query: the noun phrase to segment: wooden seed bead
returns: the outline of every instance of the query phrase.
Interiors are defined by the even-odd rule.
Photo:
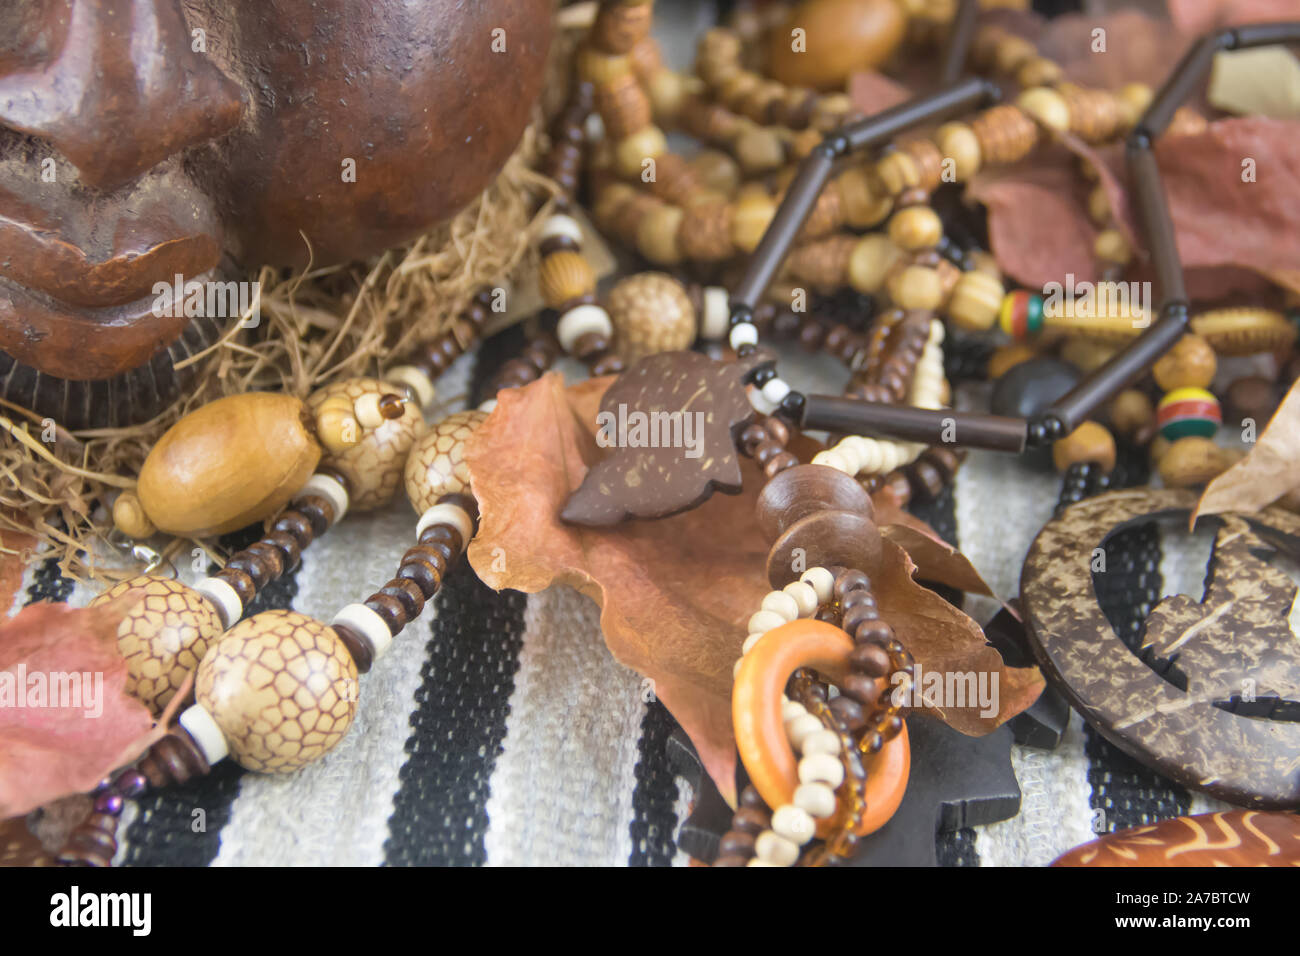
[[[696,331],[696,311],[684,286],[671,276],[657,272],[644,272],[620,280],[611,290],[607,299],[607,308],[615,331],[620,353],[626,361],[633,361],[652,354],[688,349],[694,340]]]
[[[1029,116],[1016,106],[1005,104],[985,111],[971,122],[971,127],[978,139],[982,158],[985,164],[1007,164],[1016,162],[1025,157],[1033,149],[1039,138],[1039,128]]]
[[[206,655],[199,667],[195,690],[197,702],[208,711],[225,736],[232,756],[246,769],[262,772],[293,772],[323,755],[340,742],[355,716],[357,668],[344,643],[326,625],[290,610],[270,610],[238,623]]]
[[[408,498],[417,514],[423,514],[445,494],[462,492],[470,486],[470,473],[464,458],[465,443],[487,417],[486,413],[476,410],[467,410],[452,415],[428,429],[415,443],[411,449],[405,468],[405,485]]]
[[[935,134],[935,142],[944,161],[951,160],[954,179],[959,182],[965,182],[975,175],[981,167],[981,156],[979,140],[972,128],[964,123],[955,122],[941,125]]]
[[[887,280],[887,287],[892,300],[901,308],[911,310],[936,310],[942,305],[944,297],[943,283],[939,272],[935,269],[917,265],[910,265],[894,271]]]
[[[617,172],[626,179],[640,178],[647,166],[647,161],[656,159],[668,151],[667,141],[662,131],[656,126],[652,124],[644,127],[619,141],[615,147],[614,158]]]
[[[1016,105],[1027,114],[1052,131],[1062,132],[1070,130],[1070,110],[1066,99],[1057,91],[1048,87],[1036,87],[1022,91],[1016,100]]]
[[[361,430],[356,441],[336,453],[327,453],[322,459],[322,464],[337,471],[346,479],[349,492],[348,507],[350,511],[367,511],[385,506],[391,501],[401,482],[402,474],[412,447],[426,428],[418,402],[405,403],[400,417],[395,419],[382,418],[376,427]],[[366,396],[380,397],[391,390],[391,385],[371,378],[354,378],[332,384],[314,392],[307,400],[309,411],[324,408],[328,403],[341,400],[356,403]]]
[[[958,278],[947,306],[947,314],[959,328],[971,331],[984,331],[992,328],[996,322],[1005,292],[1002,282],[996,277],[980,271],[965,271]]]
[[[161,713],[189,674],[193,673],[211,645],[219,639],[223,631],[222,621],[216,608],[200,593],[176,580],[145,575],[123,581],[91,601],[89,607],[101,607],[123,598],[134,600],[117,627],[117,646],[127,665],[125,691],[142,702],[155,715]]]
[[[1184,388],[1207,389],[1213,381],[1217,370],[1217,362],[1214,350],[1205,339],[1198,335],[1190,334],[1184,336],[1163,356],[1153,365],[1152,372],[1158,385],[1166,391]]]
[[[1125,265],[1131,260],[1132,251],[1127,241],[1117,229],[1105,229],[1098,233],[1094,241],[1094,254],[1103,261]]]
[[[872,178],[866,168],[854,167],[841,174],[835,181],[840,199],[840,206],[846,225],[858,230],[874,227],[887,217],[892,207],[892,199],[886,194],[879,194],[872,191]]]
[[[679,239],[679,233],[686,214],[680,207],[660,203],[642,218],[636,230],[636,245],[639,252],[649,261],[659,265],[673,265],[682,261],[683,256]]]
[[[905,151],[895,150],[882,157],[875,165],[875,172],[885,192],[891,196],[896,196],[906,190],[917,187],[921,182],[920,171],[914,158]]]
[[[937,245],[943,236],[943,225],[937,213],[930,207],[917,205],[901,209],[890,219],[888,230],[890,240],[899,247],[906,250],[920,250]]]
[[[1105,427],[1095,422],[1084,422],[1066,437],[1053,444],[1053,460],[1058,471],[1065,472],[1072,464],[1093,463],[1099,465],[1104,472],[1109,473],[1114,467],[1116,459],[1116,449],[1114,439]]]
[[[731,241],[740,251],[748,253],[754,250],[765,233],[776,211],[776,205],[770,197],[759,193],[750,193],[737,200],[733,206],[731,225]]]
[[[557,308],[571,300],[594,293],[596,282],[594,271],[585,256],[580,252],[564,250],[552,253],[544,258],[540,268],[538,281],[541,294],[549,307]]]
[[[124,535],[137,540],[150,537],[158,531],[145,513],[138,497],[133,491],[123,491],[114,501],[112,511],[114,526]]]
[[[1163,482],[1167,487],[1180,488],[1189,488],[1201,486],[1214,479],[1231,465],[1233,459],[1210,438],[1191,436],[1173,441],[1158,459],[1157,468]]]
[[[858,241],[853,250],[848,265],[848,279],[854,289],[865,294],[873,294],[881,290],[903,253],[889,238],[878,234],[868,234]]]
[[[1121,392],[1111,403],[1109,415],[1112,427],[1118,434],[1131,438],[1150,429],[1154,422],[1154,408],[1148,396],[1137,389],[1128,389]]]

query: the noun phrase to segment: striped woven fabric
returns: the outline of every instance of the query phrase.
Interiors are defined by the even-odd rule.
[[[125,815],[118,862],[127,865],[683,865],[674,837],[693,797],[687,784],[673,775],[664,746],[676,724],[661,704],[647,698],[639,675],[616,664],[602,641],[595,604],[563,587],[532,596],[492,592],[462,565],[429,608],[364,679],[355,725],[338,749],[294,775],[270,777],[246,773],[227,760],[204,779],[143,799]],[[1216,807],[1131,761],[1073,716],[1065,741],[1053,752],[1015,747],[1012,760],[1023,794],[1021,813],[1009,821],[941,836],[938,860],[946,865],[1039,865],[1104,831]],[[1058,476],[1030,472],[1006,456],[976,453],[964,465],[953,488],[921,515],[963,548],[999,595],[1015,595],[1021,561],[1036,532],[1052,515],[1062,486]],[[288,607],[328,621],[336,609],[385,579],[412,535],[412,515],[403,501],[382,513],[349,517],[305,553],[300,567],[260,595],[255,610]],[[1209,547],[1163,550],[1155,526],[1140,530],[1125,553],[1134,566],[1112,576],[1123,592],[1114,596],[1117,630],[1133,629],[1151,602],[1167,591],[1196,593]],[[61,577],[52,560],[30,566],[16,605],[35,600],[89,601],[94,592]],[[807,358],[789,367],[800,388],[845,373]],[[468,394],[472,355],[454,367],[442,394]],[[982,599],[967,602],[977,621],[991,616],[996,605]],[[210,569],[180,567],[181,579],[193,582]],[[249,539],[236,533],[222,543],[235,548]]]

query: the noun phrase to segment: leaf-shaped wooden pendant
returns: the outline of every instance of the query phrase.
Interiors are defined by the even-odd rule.
[[[694,352],[664,352],[644,358],[627,369],[604,394],[598,421],[598,443],[614,452],[591,468],[560,514],[566,522],[589,526],[608,526],[629,518],[661,518],[697,507],[718,490],[734,494],[742,488],[737,442],[740,433],[756,414],[746,394],[745,379],[761,365],[773,361],[771,353],[761,349],[736,363],[724,364]]]

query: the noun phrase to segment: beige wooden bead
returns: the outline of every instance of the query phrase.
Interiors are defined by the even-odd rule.
[[[969,125],[959,122],[943,124],[936,132],[935,141],[945,160],[952,160],[953,175],[958,182],[967,181],[979,171],[981,164],[981,155],[978,137]]]
[[[1125,125],[1130,127],[1136,124],[1150,104],[1154,94],[1150,86],[1140,83],[1129,83],[1119,88],[1117,96]]]
[[[1155,418],[1155,412],[1151,400],[1141,391],[1134,389],[1126,389],[1118,394],[1110,405],[1110,418],[1112,427],[1117,433],[1126,437],[1132,437],[1151,426]]]
[[[880,194],[872,189],[872,178],[865,167],[852,167],[834,180],[839,191],[844,222],[853,229],[865,229],[877,225],[887,217],[893,206],[892,198],[886,194]]]
[[[1067,131],[1070,127],[1070,110],[1065,98],[1057,91],[1048,87],[1035,87],[1023,91],[1016,99],[1016,105],[1046,128],[1059,132]]]
[[[736,157],[745,171],[750,174],[757,174],[781,168],[785,162],[785,150],[781,139],[773,129],[754,125],[744,130],[734,142],[734,149]]]
[[[327,453],[339,453],[356,444],[361,439],[362,427],[357,420],[353,400],[342,394],[335,394],[311,407],[314,418],[316,435]]]
[[[656,159],[667,151],[667,141],[662,131],[657,126],[649,125],[619,141],[615,148],[614,160],[618,173],[627,179],[640,178],[648,166],[646,160]]]
[[[903,252],[885,236],[873,233],[865,236],[857,244],[850,258],[848,277],[855,290],[867,294],[879,292]]]
[[[633,275],[619,281],[608,294],[607,307],[616,335],[615,339],[621,356],[632,361],[655,353],[688,349],[694,341],[696,330],[696,316],[694,307],[684,286],[671,276],[657,272],[646,272]]]
[[[1058,471],[1064,472],[1072,465],[1082,463],[1092,463],[1100,465],[1103,471],[1108,473],[1114,468],[1116,457],[1116,448],[1114,440],[1109,431],[1103,426],[1095,422],[1088,421],[1083,423],[1063,439],[1056,441],[1053,446],[1053,460]]]
[[[691,159],[690,164],[705,187],[725,195],[731,195],[741,183],[742,175],[738,164],[727,154],[719,150],[704,150]]]
[[[1031,41],[1014,34],[1006,34],[997,41],[994,56],[994,67],[1000,74],[1013,75],[1023,66],[1038,55],[1037,48]]]
[[[1038,353],[1034,347],[1025,342],[1011,342],[998,347],[990,357],[987,370],[989,378],[995,380],[999,378],[1016,365],[1037,357]]]
[[[588,46],[580,50],[577,55],[577,72],[580,77],[598,87],[609,83],[631,72],[632,66],[630,58],[624,54],[612,54],[603,52]]]
[[[667,125],[673,125],[680,114],[690,88],[687,77],[672,69],[661,69],[652,73],[646,85],[654,116],[658,122]]]
[[[136,492],[149,520],[162,531],[181,537],[204,537],[240,529],[276,513],[302,487],[319,462],[321,448],[306,426],[312,420],[304,404],[293,396],[263,392],[248,392],[212,401],[177,421],[155,444],[140,471]]]
[[[89,607],[99,607],[122,599],[130,604],[117,628],[117,647],[127,665],[126,692],[146,705],[155,716],[161,713],[189,674],[193,673],[210,647],[223,633],[222,623],[216,609],[197,591],[173,579],[145,575],[123,581],[91,601]]]
[[[1232,457],[1208,438],[1191,436],[1178,439],[1164,449],[1158,460],[1157,468],[1163,482],[1167,487],[1190,488],[1206,484],[1228,468],[1232,462]]]
[[[896,212],[890,220],[888,229],[889,237],[896,245],[905,250],[914,251],[934,247],[943,237],[943,225],[937,213],[930,207],[919,205],[906,207]]]
[[[1191,322],[1193,331],[1204,338],[1218,355],[1235,356],[1286,351],[1296,342],[1297,328],[1283,314],[1274,310],[1254,307],[1216,309],[1194,316]]]
[[[591,294],[595,290],[596,282],[595,273],[587,259],[582,253],[574,250],[563,249],[546,256],[541,263],[538,279],[540,292],[549,307],[556,308],[574,299]]]
[[[731,238],[736,247],[743,252],[752,252],[762,238],[776,211],[776,203],[768,196],[755,191],[751,191],[740,196],[734,204],[731,227]]]
[[[685,216],[684,210],[674,205],[660,204],[648,212],[638,224],[636,236],[637,248],[646,259],[658,265],[673,265],[681,262],[683,257],[679,237],[680,229]]]
[[[1035,56],[1023,63],[1016,72],[1016,82],[1023,87],[1031,87],[1050,86],[1055,84],[1063,78],[1065,71],[1055,62],[1042,56]]]
[[[416,402],[406,402],[401,418],[383,421],[375,428],[361,430],[358,441],[340,452],[326,455],[321,463],[340,471],[348,481],[350,511],[366,511],[382,507],[391,501],[398,488],[407,458],[416,440],[425,430],[423,416]],[[327,402],[341,398],[356,403],[364,398],[396,393],[394,385],[370,378],[355,378],[332,384],[316,391],[308,398],[308,407],[314,410]]]
[[[829,786],[821,783],[799,784],[794,793],[793,804],[816,818],[828,818],[834,815],[837,808],[837,803],[834,792]]]
[[[470,485],[470,473],[464,458],[465,444],[477,428],[487,417],[486,413],[476,410],[468,410],[453,414],[428,429],[413,446],[407,459],[405,471],[405,485],[408,498],[417,514],[423,514],[444,495],[464,492]]]
[[[195,701],[206,709],[224,734],[232,756],[247,770],[275,773],[292,772],[321,757],[340,742],[355,717],[357,693],[357,667],[345,645],[331,628],[316,620],[289,610],[269,610],[239,623],[208,651],[198,669]]]
[[[1106,229],[1099,232],[1094,242],[1094,254],[1104,261],[1125,265],[1131,260],[1132,252],[1128,242],[1117,229]]]
[[[1104,342],[1085,337],[1072,336],[1067,338],[1061,349],[1060,357],[1085,373],[1089,373],[1099,368],[1112,358],[1121,347],[1113,342]]]
[[[1214,349],[1199,335],[1189,334],[1184,336],[1153,365],[1152,372],[1157,384],[1166,391],[1189,387],[1207,389],[1213,381],[1217,370],[1217,361]]]
[[[1091,190],[1088,200],[1088,209],[1090,218],[1098,225],[1104,225],[1110,221],[1111,214],[1109,197],[1103,185],[1098,184]]]
[[[1004,288],[1001,280],[984,272],[972,270],[963,273],[958,279],[947,306],[947,314],[959,328],[974,331],[982,331],[992,328],[996,322],[1004,295]]]
[[[814,837],[817,824],[808,812],[792,804],[788,804],[778,808],[774,813],[771,820],[772,831],[778,835],[802,846]]]
[[[914,159],[910,154],[900,149],[886,154],[876,164],[875,171],[880,182],[889,195],[896,196],[907,189],[914,188],[920,184],[921,180],[920,172]]]
[[[944,299],[942,278],[937,270],[919,265],[911,265],[895,271],[888,278],[887,285],[890,296],[896,305],[904,309],[938,309],[942,304]]]
[[[138,497],[133,491],[123,491],[114,502],[112,510],[113,522],[118,531],[130,538],[141,539],[150,537],[158,531],[145,513]]]

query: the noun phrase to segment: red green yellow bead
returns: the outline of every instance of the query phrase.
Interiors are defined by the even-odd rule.
[[[1019,341],[1038,334],[1042,330],[1044,322],[1043,300],[1041,296],[1024,290],[1014,290],[1005,295],[999,311],[999,325],[1004,332]]]
[[[1186,437],[1213,438],[1222,420],[1220,405],[1216,397],[1210,392],[1202,388],[1186,387],[1173,390],[1166,394],[1157,407],[1157,423],[1161,436],[1171,442]]]

